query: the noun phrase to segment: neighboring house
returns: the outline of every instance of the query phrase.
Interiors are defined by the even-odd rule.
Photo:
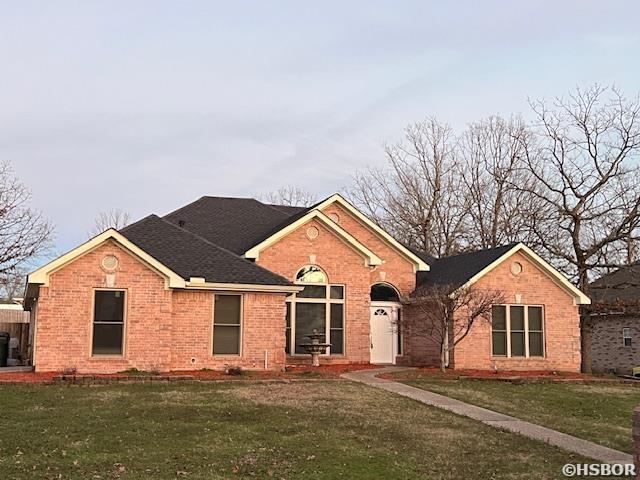
[[[404,314],[400,300],[414,291],[417,282],[443,282],[504,288],[508,305],[497,306],[499,330],[492,333],[490,325],[478,325],[455,351],[454,368],[579,370],[580,360],[578,306],[589,300],[531,250],[521,244],[438,260],[410,251],[337,194],[307,208],[270,205],[251,199],[204,197],[161,218],[153,214],[119,231],[110,229],[29,275],[24,306],[31,311],[33,330],[33,361],[38,372],[74,369],[79,372],[114,372],[126,369],[187,370],[235,365],[253,369],[278,369],[288,364],[310,361],[300,345],[314,329],[324,333],[331,347],[322,360],[326,363],[432,363],[430,353],[406,335],[399,334],[396,320]],[[527,346],[535,337],[542,348]]]
[[[593,302],[587,314],[586,344],[590,347],[587,357],[593,372],[603,373],[631,374],[633,367],[640,367],[640,263],[636,263],[617,270],[596,280],[590,285]]]

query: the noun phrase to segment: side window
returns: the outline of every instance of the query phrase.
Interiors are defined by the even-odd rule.
[[[240,355],[241,332],[242,298],[240,295],[215,295],[214,302],[213,341],[213,355]]]
[[[624,328],[622,329],[623,335],[623,346],[626,347],[631,347],[632,345],[632,335],[631,328]]]
[[[502,305],[494,305],[492,308],[492,352],[493,356],[507,356],[507,336],[506,313],[506,307]]]
[[[121,290],[96,290],[94,296],[93,332],[92,345],[92,355],[122,355],[123,351],[125,306],[125,291]]]

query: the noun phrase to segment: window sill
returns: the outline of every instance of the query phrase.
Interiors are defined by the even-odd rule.
[[[547,358],[546,356],[510,356],[510,357],[503,355],[491,355],[491,358],[494,359],[516,360],[520,360],[525,359],[525,360],[538,359],[543,360]]]
[[[295,358],[309,358],[311,354],[292,354],[286,353],[284,354],[288,357]],[[319,356],[321,357],[319,358],[345,358],[346,356],[345,354],[341,354],[331,355],[324,354]]]
[[[102,355],[98,354],[99,355],[92,355],[89,357],[89,361],[93,361],[110,360],[114,361],[119,360],[125,360],[125,356],[123,355],[114,355],[106,354]]]

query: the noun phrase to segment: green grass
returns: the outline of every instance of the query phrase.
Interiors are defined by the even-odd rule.
[[[526,439],[389,393],[346,382],[318,381],[290,383],[183,383],[94,386],[0,385],[2,412],[0,443],[0,479],[171,479],[261,478],[294,479],[427,479],[494,478],[542,479],[561,478],[560,468],[564,463],[589,461],[545,444]]]
[[[621,383],[594,383],[588,384],[543,382],[545,383],[514,383],[497,381],[462,379],[464,380],[452,380],[424,379],[404,381],[408,384],[445,395],[545,426],[625,452],[632,453],[632,412],[635,406],[640,405],[640,386]]]

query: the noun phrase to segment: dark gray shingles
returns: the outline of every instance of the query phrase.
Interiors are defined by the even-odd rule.
[[[514,248],[518,244],[514,243],[508,245],[437,259],[423,253],[420,256],[430,265],[430,271],[422,272],[417,272],[417,286],[430,286],[432,285],[457,287],[461,286],[486,267]],[[426,260],[431,257],[431,261]]]
[[[276,226],[286,221],[292,214],[291,209],[264,204],[254,199],[242,198],[209,197],[205,196],[165,216],[164,219],[204,238],[213,244],[218,245],[239,255],[243,254]]]
[[[207,282],[218,283],[238,283],[264,285],[291,285],[288,280],[253,263],[190,232],[154,215],[151,215],[123,229],[119,232],[129,240],[176,273],[187,280],[191,277],[204,277]]]
[[[631,265],[622,267],[611,273],[601,277],[590,284],[590,295],[594,303],[635,303],[640,301],[640,263],[635,263]]]

